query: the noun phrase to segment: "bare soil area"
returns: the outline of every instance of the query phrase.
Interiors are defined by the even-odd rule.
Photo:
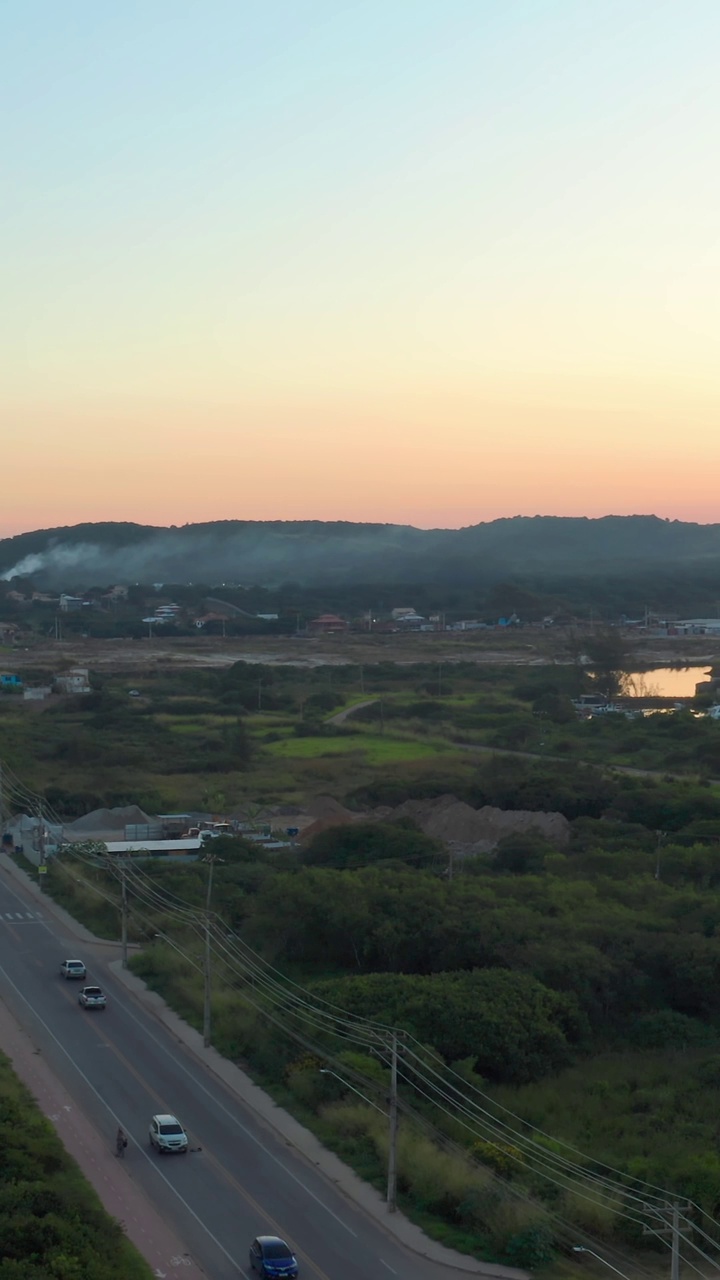
[[[0,656],[3,668],[20,671],[31,668],[55,672],[77,665],[96,671],[140,673],[157,668],[227,667],[238,661],[270,665],[290,665],[305,669],[318,666],[394,662],[401,664],[471,662],[486,665],[543,665],[570,661],[566,637],[561,631],[523,631],[504,635],[494,631],[489,634],[431,633],[408,635],[352,635],[303,638],[291,637],[189,637],[98,640],[80,637],[61,641],[43,640],[27,648],[6,649]],[[656,666],[675,664],[692,665],[720,662],[720,636],[633,638],[630,642],[637,664]]]

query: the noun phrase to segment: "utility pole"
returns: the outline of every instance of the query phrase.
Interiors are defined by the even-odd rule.
[[[655,877],[656,881],[660,881],[660,873],[661,869],[660,862],[660,851],[663,840],[667,833],[664,831],[657,831],[656,834],[657,839],[656,846],[656,858]]]
[[[679,1204],[675,1200],[672,1205],[672,1233],[671,1256],[671,1280],[679,1280],[680,1274],[680,1225]]]
[[[46,871],[45,842],[45,835],[44,820],[42,812],[38,807],[39,834],[38,839],[39,856],[40,860],[38,870],[38,881],[40,890],[42,893],[43,882]]]
[[[258,682],[258,711],[260,714],[262,707],[262,678]]]
[[[128,964],[128,942],[127,935],[128,913],[126,867],[124,860],[121,863],[121,940],[122,968],[127,970]]]
[[[438,697],[442,697],[442,663],[438,663]]]
[[[389,1103],[389,1143],[388,1164],[387,1207],[389,1213],[395,1213],[397,1206],[397,1151],[398,1117],[397,1078],[398,1069],[397,1056],[397,1032],[393,1029],[391,1044],[391,1085]],[[672,1279],[677,1280],[677,1276]]]
[[[364,668],[362,663],[359,667],[360,683],[360,689],[362,696],[365,692],[364,681]]]
[[[205,1048],[211,1045],[211,932],[210,927],[211,919],[210,915],[214,866],[216,862],[225,861],[208,852],[202,860],[208,864],[209,868],[206,899],[205,928],[204,988],[203,1027],[203,1039]]]

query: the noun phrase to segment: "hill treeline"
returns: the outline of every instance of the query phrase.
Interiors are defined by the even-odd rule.
[[[424,530],[402,525],[358,523],[222,521],[165,528],[126,523],[85,524],[26,533],[0,541],[0,575],[33,575],[68,588],[70,581],[88,586],[100,582],[225,582],[248,585],[347,583],[348,579],[370,583],[489,583],[511,574],[536,583],[573,576],[637,575],[653,570],[671,571],[691,566],[714,574],[720,555],[720,526],[665,521],[653,516],[579,518],[518,516],[459,529]]]

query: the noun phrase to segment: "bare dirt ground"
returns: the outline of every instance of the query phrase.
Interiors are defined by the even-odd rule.
[[[486,665],[540,665],[569,662],[568,637],[558,630],[526,630],[505,635],[494,631],[489,634],[435,633],[408,635],[352,635],[305,638],[289,637],[178,638],[92,639],[45,640],[27,648],[5,649],[0,655],[3,668],[10,670],[36,669],[54,673],[77,665],[95,671],[141,674],[159,668],[225,668],[238,661],[270,665],[290,665],[305,669],[318,666],[394,662],[401,664],[471,662]],[[628,642],[639,665],[659,666],[672,664],[693,665],[720,663],[720,637],[631,637]]]

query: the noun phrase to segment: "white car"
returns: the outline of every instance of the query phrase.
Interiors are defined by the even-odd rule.
[[[83,1007],[87,1009],[106,1009],[106,998],[100,987],[96,986],[86,986],[80,992],[78,998],[78,1003]]]
[[[149,1130],[149,1142],[159,1152],[174,1152],[187,1153],[188,1147],[188,1139],[186,1134],[176,1117],[170,1114],[159,1114],[152,1117]]]
[[[75,959],[65,960],[61,963],[60,970],[61,975],[66,979],[85,979],[86,975],[86,966],[82,961]]]

